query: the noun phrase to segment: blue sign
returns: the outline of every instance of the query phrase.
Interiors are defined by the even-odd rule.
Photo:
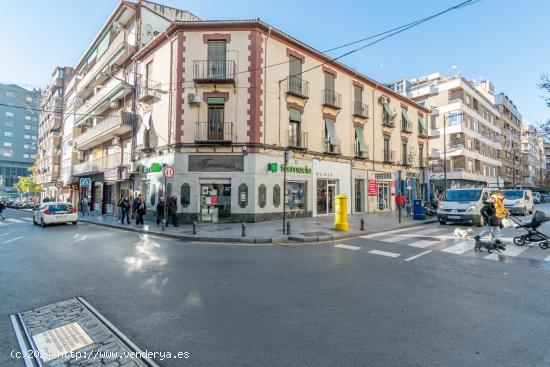
[[[80,178],[80,187],[91,187],[91,178]]]

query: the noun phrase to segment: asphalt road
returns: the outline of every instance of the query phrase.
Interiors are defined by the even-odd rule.
[[[25,213],[8,210],[5,216],[17,219],[0,227],[0,366],[23,366],[22,362],[11,359],[10,352],[18,347],[9,319],[11,314],[77,296],[83,296],[141,348],[151,351],[189,351],[189,360],[158,361],[161,366],[504,366],[550,366],[550,352],[547,344],[550,337],[550,270],[519,263],[507,263],[435,251],[407,261],[426,249],[381,242],[375,239],[359,238],[339,242],[297,246],[196,244],[156,238],[86,224],[57,226],[44,229],[32,225]],[[373,250],[399,253],[397,258],[368,252]]]

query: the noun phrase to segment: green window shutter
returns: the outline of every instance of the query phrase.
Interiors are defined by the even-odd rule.
[[[328,140],[331,145],[340,145],[340,141],[337,136],[335,127],[334,120],[330,119],[331,118],[326,118],[325,121],[325,125],[327,132],[328,136],[327,137]]]
[[[301,60],[295,57],[291,56],[289,56],[289,75],[291,76],[295,76],[299,78],[301,78],[302,68],[302,64]]]
[[[410,120],[408,116],[407,110],[403,108],[402,109],[402,115],[403,117],[406,122],[407,123],[412,125]]]
[[[364,139],[363,130],[362,128],[355,127],[355,131],[357,138],[357,139],[359,146],[359,150],[362,152],[366,152],[368,151],[368,147]]]
[[[424,120],[422,116],[418,116],[418,121],[423,130],[425,130],[427,132],[426,126]]]
[[[335,78],[332,74],[325,72],[325,89],[329,90],[334,91],[335,87]]]
[[[301,113],[299,110],[292,108],[290,108],[289,111],[289,117],[290,121],[302,122],[301,121]]]
[[[212,40],[214,41],[208,41],[208,60],[211,61],[225,61],[226,59],[226,41],[216,41]]]
[[[210,105],[224,105],[225,103],[225,99],[222,97],[209,97],[207,100],[207,104]]]
[[[394,118],[396,114],[392,112],[388,103],[384,103],[383,106],[385,112],[392,118]]]

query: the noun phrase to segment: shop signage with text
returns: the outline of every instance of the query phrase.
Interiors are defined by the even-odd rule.
[[[138,170],[142,173],[158,173],[162,172],[163,167],[167,165],[163,163],[152,163],[149,167],[142,165],[139,166],[140,169]]]
[[[282,172],[286,171],[288,173],[295,173],[310,174],[312,173],[312,169],[306,166],[301,167],[282,164],[280,164],[280,171]],[[267,170],[273,173],[276,173],[277,171],[278,164],[276,163],[268,163]]]
[[[377,181],[375,180],[369,180],[368,183],[368,196],[376,196],[377,194]]]

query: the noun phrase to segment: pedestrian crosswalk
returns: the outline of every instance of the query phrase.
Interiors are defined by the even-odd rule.
[[[23,217],[21,218],[5,218],[3,221],[0,217],[0,227],[6,226],[14,224],[19,224],[32,222],[32,218],[28,217]]]
[[[442,226],[438,224],[433,224],[378,233],[361,236],[362,239],[374,240],[388,244],[405,246],[427,250],[410,258],[411,260],[424,255],[432,251],[438,251],[449,254],[478,257],[488,260],[498,261],[500,256],[512,258],[522,258],[543,261],[550,261],[550,250],[543,250],[538,247],[538,243],[527,244],[524,246],[516,246],[512,241],[513,237],[522,233],[522,229],[504,229],[502,238],[503,242],[506,246],[506,250],[499,252],[493,250],[491,254],[484,248],[480,251],[475,251],[475,241],[474,236],[480,232],[482,228],[472,228],[473,232],[468,236],[464,238],[456,238],[453,233],[458,226],[450,225]]]

